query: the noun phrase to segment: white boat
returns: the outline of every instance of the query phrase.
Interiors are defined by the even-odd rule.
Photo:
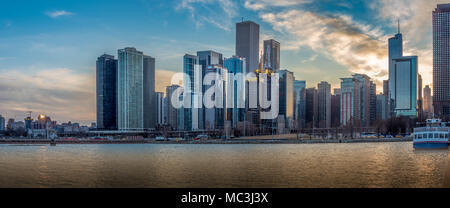
[[[442,122],[441,119],[426,119],[426,127],[418,127],[414,128],[414,138],[413,140],[414,148],[448,148],[449,143],[449,139],[450,127],[447,127],[445,122]]]

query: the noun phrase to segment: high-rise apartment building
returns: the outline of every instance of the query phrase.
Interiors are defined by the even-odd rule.
[[[323,81],[318,84],[317,93],[318,91],[318,122],[319,128],[330,128],[331,126],[331,85],[327,82]]]
[[[350,124],[357,125],[361,123],[359,117],[360,119],[360,115],[361,105],[360,98],[361,92],[359,80],[355,78],[341,78],[341,109],[340,107],[341,113],[340,112],[341,126],[345,127]]]
[[[118,62],[117,85],[118,93],[117,91],[118,109],[118,126],[119,130],[140,130],[144,129],[144,68],[143,63],[144,55],[141,51],[137,51],[136,48],[128,47],[127,48],[118,50]]]

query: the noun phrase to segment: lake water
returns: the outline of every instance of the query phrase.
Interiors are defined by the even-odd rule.
[[[450,187],[450,163],[448,150],[413,150],[411,141],[397,143],[358,143],[336,144],[242,144],[233,145],[197,144],[193,145],[185,144],[176,145],[170,144],[117,144],[59,145],[55,146],[43,145],[0,145],[0,187]]]

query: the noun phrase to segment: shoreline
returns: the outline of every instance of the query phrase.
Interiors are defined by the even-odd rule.
[[[409,142],[413,140],[412,138],[391,138],[387,139],[383,138],[377,139],[358,138],[356,139],[272,139],[245,139],[215,140],[189,141],[166,141],[144,140],[133,140],[97,141],[80,140],[78,141],[69,141],[57,140],[53,142],[50,140],[12,139],[0,139],[0,144],[68,144],[325,144],[332,143],[336,144],[341,143],[373,143],[400,142]]]

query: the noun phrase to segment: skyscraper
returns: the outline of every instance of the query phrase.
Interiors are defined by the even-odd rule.
[[[271,40],[264,40],[264,60],[265,60],[264,64],[265,64],[264,68],[268,68],[274,70],[272,71],[276,71],[280,69],[280,43],[277,41],[273,39],[269,39]]]
[[[349,124],[356,124],[360,123],[359,117],[361,108],[360,105],[360,85],[358,79],[352,78],[341,78],[341,111],[340,116],[341,122],[341,126],[345,126]]]
[[[184,130],[192,130],[199,129],[199,118],[202,107],[201,105],[201,94],[203,90],[201,66],[199,64],[199,60],[198,56],[187,54],[183,57],[183,71],[185,75],[183,83],[185,96],[184,97],[184,103],[188,105],[184,107]]]
[[[318,122],[319,128],[330,128],[331,126],[331,85],[327,82],[323,81],[318,84]]]
[[[294,91],[295,95],[294,100],[295,100],[294,111],[294,118],[296,122],[296,127],[300,129],[305,128],[306,110],[306,81],[295,80],[294,83]]]
[[[355,114],[354,120],[355,119],[360,121],[362,126],[366,127],[370,126],[370,119],[372,102],[371,95],[371,82],[370,77],[364,74],[354,74],[353,77],[354,79],[358,80],[359,87],[359,91],[360,95],[359,96],[359,105],[360,109],[359,110],[359,114]]]
[[[318,100],[317,89],[315,88],[307,88],[306,91],[306,127],[309,128],[313,128],[317,127],[318,113]]]
[[[340,125],[340,88],[336,88],[334,89],[334,93],[335,94],[331,95],[331,127],[339,127]]]
[[[111,55],[105,54],[97,58],[96,65],[96,93],[97,115],[97,129],[105,129],[112,130],[117,129],[117,60]]]
[[[279,98],[272,98],[275,99],[279,99],[279,116],[281,116],[281,119],[285,121],[285,127],[290,128],[292,128],[294,116],[294,82],[295,78],[294,77],[293,72],[284,69],[279,71]]]
[[[418,75],[417,90],[417,107],[418,115],[419,119],[423,119],[423,104],[422,87],[422,77],[419,73]]]
[[[236,42],[235,55],[241,57],[245,58],[247,62],[246,64],[247,73],[258,69],[259,61],[259,38],[260,26],[252,21],[245,21],[236,23]]]
[[[211,65],[207,67],[207,72],[206,76],[212,76],[207,78],[214,81],[211,85],[207,84],[205,86],[206,91],[211,90],[215,92],[212,99],[208,98],[208,100],[214,100],[214,107],[208,108],[205,109],[205,129],[209,130],[222,129],[224,128],[225,121],[227,113],[226,108],[226,95],[225,86],[228,84],[224,82],[226,82],[228,70],[221,66],[217,65]],[[205,95],[206,96],[210,95],[207,92]],[[222,93],[222,95],[219,94]]]
[[[433,116],[433,102],[431,93],[431,89],[427,84],[423,90],[423,101],[424,113],[426,118],[432,118]]]
[[[0,131],[5,131],[5,118],[0,115]]]
[[[178,129],[177,120],[178,122],[178,112],[176,108],[172,105],[173,98],[172,96],[176,89],[177,90],[180,86],[178,85],[172,85],[166,87],[166,93],[167,103],[166,108],[167,106],[166,114],[167,124],[173,128],[174,130]]]
[[[213,51],[209,50],[207,51],[198,51],[197,54],[198,59],[199,63],[197,64],[201,65],[201,75],[200,79],[204,80],[203,79],[206,73],[206,70],[209,65],[218,65],[223,66],[224,64],[223,55],[220,53]],[[202,106],[198,110],[198,125],[199,129],[203,129],[205,128],[204,124],[205,118],[205,108],[206,107]],[[202,92],[204,95],[205,91],[205,88],[202,88]]]
[[[247,86],[245,80],[246,62],[245,58],[234,56],[224,60],[224,67],[228,70],[229,76],[228,81],[229,79],[229,84],[228,89],[230,90],[227,94],[230,99],[228,102],[233,102],[232,107],[227,106],[228,110],[227,114],[227,120],[230,120],[232,122],[232,126],[235,127],[238,122],[242,122],[245,120],[245,116],[247,108],[246,101],[247,103]]]
[[[377,100],[376,89],[376,85],[372,80],[370,83],[370,118],[370,124],[371,126],[374,125],[376,118],[376,110]]]
[[[160,92],[156,92],[155,95],[157,114],[157,124],[159,125],[163,125],[164,123],[164,103],[163,105],[164,97],[164,93]]]
[[[442,117],[450,116],[450,44],[449,40],[450,38],[450,4],[438,4],[436,9],[432,13],[433,37],[433,102],[434,112],[435,116]]]
[[[387,119],[388,111],[386,103],[387,101],[387,96],[384,94],[378,94],[376,97],[376,120],[383,120]]]
[[[418,92],[417,87],[417,73],[418,69],[417,68],[418,64],[417,60],[417,56],[409,56],[407,57],[402,57],[393,59],[394,70],[393,71],[393,76],[389,78],[395,82],[394,87],[389,91],[393,93],[394,97],[390,97],[395,100],[394,111],[396,116],[406,116],[417,117],[417,96]]]
[[[402,35],[400,32],[400,23],[398,26],[398,33],[393,37],[389,38],[388,43],[389,58],[388,62],[389,66],[389,89],[388,87],[389,93],[389,99],[388,101],[390,105],[391,110],[390,108],[391,113],[390,114],[394,115],[393,112],[394,112],[395,104],[395,88],[396,84],[395,79],[390,78],[395,76],[394,75],[394,67],[393,60],[394,58],[398,58],[403,56],[403,42]]]
[[[118,92],[117,96],[118,102],[118,126],[119,130],[140,130],[144,129],[144,69],[143,62],[144,56],[142,52],[128,46],[127,48],[118,50],[118,80],[117,85]]]
[[[144,128],[147,129],[155,128],[157,124],[157,113],[155,93],[155,58],[148,56],[144,55],[143,58],[143,99],[144,105],[143,103]]]

